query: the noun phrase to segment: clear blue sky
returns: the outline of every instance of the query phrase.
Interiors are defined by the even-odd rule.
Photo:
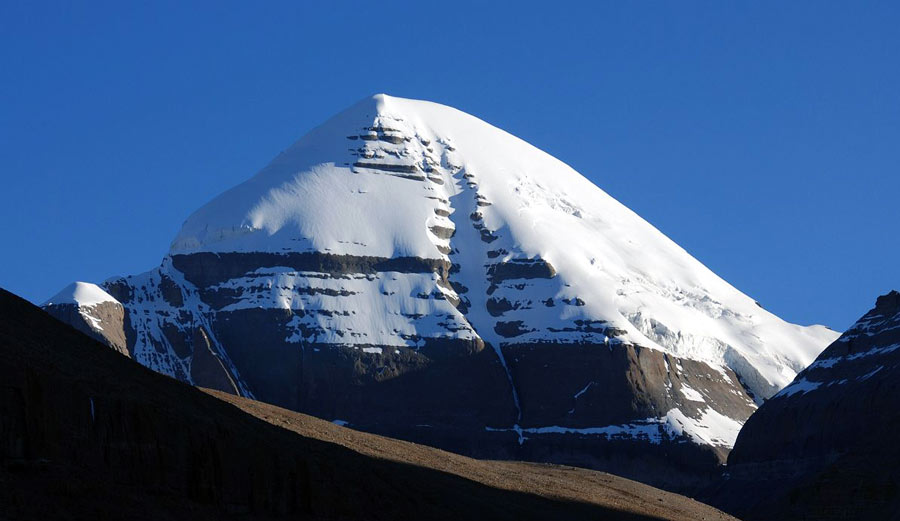
[[[247,178],[306,131],[362,97],[378,92],[442,102],[476,115],[561,158],[644,217],[727,280],[787,320],[845,328],[872,305],[876,296],[900,285],[900,168],[900,2],[509,2],[366,2],[212,3],[171,2],[24,2],[0,1],[0,176],[1,286],[39,303],[73,280],[101,281],[112,275],[142,272],[157,265],[187,215],[218,193]]]

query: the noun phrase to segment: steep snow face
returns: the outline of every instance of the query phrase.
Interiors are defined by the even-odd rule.
[[[77,281],[67,286],[57,294],[42,304],[42,307],[53,305],[68,304],[73,304],[82,307],[89,307],[106,302],[109,302],[118,304],[118,301],[97,285],[90,283]]]
[[[401,313],[426,313],[436,305],[461,335],[478,336],[496,348],[513,343],[632,343],[734,371],[758,399],[771,396],[788,383],[839,335],[823,326],[802,327],[783,321],[728,284],[653,227],[567,165],[519,139],[468,114],[434,103],[378,95],[360,102],[308,134],[248,181],[220,195],[188,218],[171,247],[170,256],[202,253],[288,253],[323,252],[334,255],[432,259],[454,265],[451,287],[436,280],[404,282],[397,288],[388,288],[385,281],[341,282],[345,290],[365,294],[396,294],[401,310],[385,312],[391,327],[365,323],[359,314],[347,318],[344,324],[373,344],[410,346],[410,338],[427,336],[434,323],[397,323]],[[270,275],[276,291],[257,291],[231,306],[294,309],[311,305],[309,301],[290,297],[300,275],[287,269]],[[485,278],[485,266],[491,262],[512,266],[530,262],[550,271],[550,276]],[[461,306],[415,303],[416,287],[432,283],[450,302]],[[240,280],[230,280],[229,292],[241,292]],[[559,327],[574,321],[578,327]]]

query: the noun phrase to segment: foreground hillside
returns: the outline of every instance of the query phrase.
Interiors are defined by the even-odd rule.
[[[149,370],[54,319],[18,297],[0,289],[0,519],[190,519],[253,518],[342,519],[710,519],[733,519],[696,501],[607,474],[573,468],[480,461],[413,444],[361,433],[279,408],[210,391],[211,395]]]

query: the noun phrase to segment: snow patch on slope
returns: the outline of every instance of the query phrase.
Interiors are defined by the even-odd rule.
[[[685,383],[681,383],[679,391],[687,400],[697,402],[706,402],[702,394]]]
[[[847,361],[851,361],[873,356],[878,356],[890,353],[900,348],[900,344],[893,344],[888,346],[874,348],[861,352],[843,356],[820,359],[809,366],[810,369],[819,368],[830,368],[839,363]]]
[[[665,416],[658,418],[651,418],[626,424],[581,428],[558,426],[550,426],[523,428],[518,426],[508,429],[486,427],[485,430],[491,432],[518,432],[522,444],[532,435],[573,434],[587,436],[600,436],[610,440],[619,439],[635,439],[657,444],[686,437],[699,444],[729,448],[733,447],[742,423],[732,419],[710,408],[705,408],[698,418],[687,417],[680,409],[671,409]]]
[[[733,447],[738,434],[742,426],[741,423],[718,412],[711,408],[706,408],[699,418],[690,418],[678,409],[673,409],[668,412],[665,418],[665,426],[667,431],[673,435],[685,435],[694,439],[697,443],[715,446]]]
[[[816,390],[822,385],[821,382],[816,382],[808,380],[806,378],[802,378],[797,380],[790,385],[781,390],[775,397],[789,397],[795,394],[802,394]]]

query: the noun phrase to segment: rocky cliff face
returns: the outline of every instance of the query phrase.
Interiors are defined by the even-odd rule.
[[[126,356],[130,356],[127,340],[125,336],[125,309],[120,303],[98,286],[82,282],[76,282],[65,288],[58,294],[44,303],[43,307],[49,314]]]
[[[592,465],[665,485],[706,478],[723,461],[740,427],[762,399],[775,393],[837,335],[825,328],[788,325],[727,284],[659,232],[566,165],[502,131],[449,107],[380,95],[361,102],[310,133],[250,180],[222,194],[189,217],[160,267],[144,274],[107,281],[102,288],[125,308],[124,329],[129,350],[139,363],[185,381],[247,396],[356,427],[486,457],[531,459]]]
[[[611,519],[624,521],[709,519],[727,521],[733,518],[695,501],[620,478],[581,469],[478,461],[430,448],[358,432],[261,403],[234,397],[228,403],[201,391],[148,370],[52,318],[20,298],[0,289],[0,518],[7,520],[62,519],[121,519],[138,520],[185,519],[370,519],[375,520],[464,519]]]
[[[896,519],[900,510],[900,450],[895,442],[900,426],[900,293],[893,291],[877,299],[876,306],[833,343],[788,386],[764,404],[746,423],[728,460],[728,478],[716,502],[749,519]]]

